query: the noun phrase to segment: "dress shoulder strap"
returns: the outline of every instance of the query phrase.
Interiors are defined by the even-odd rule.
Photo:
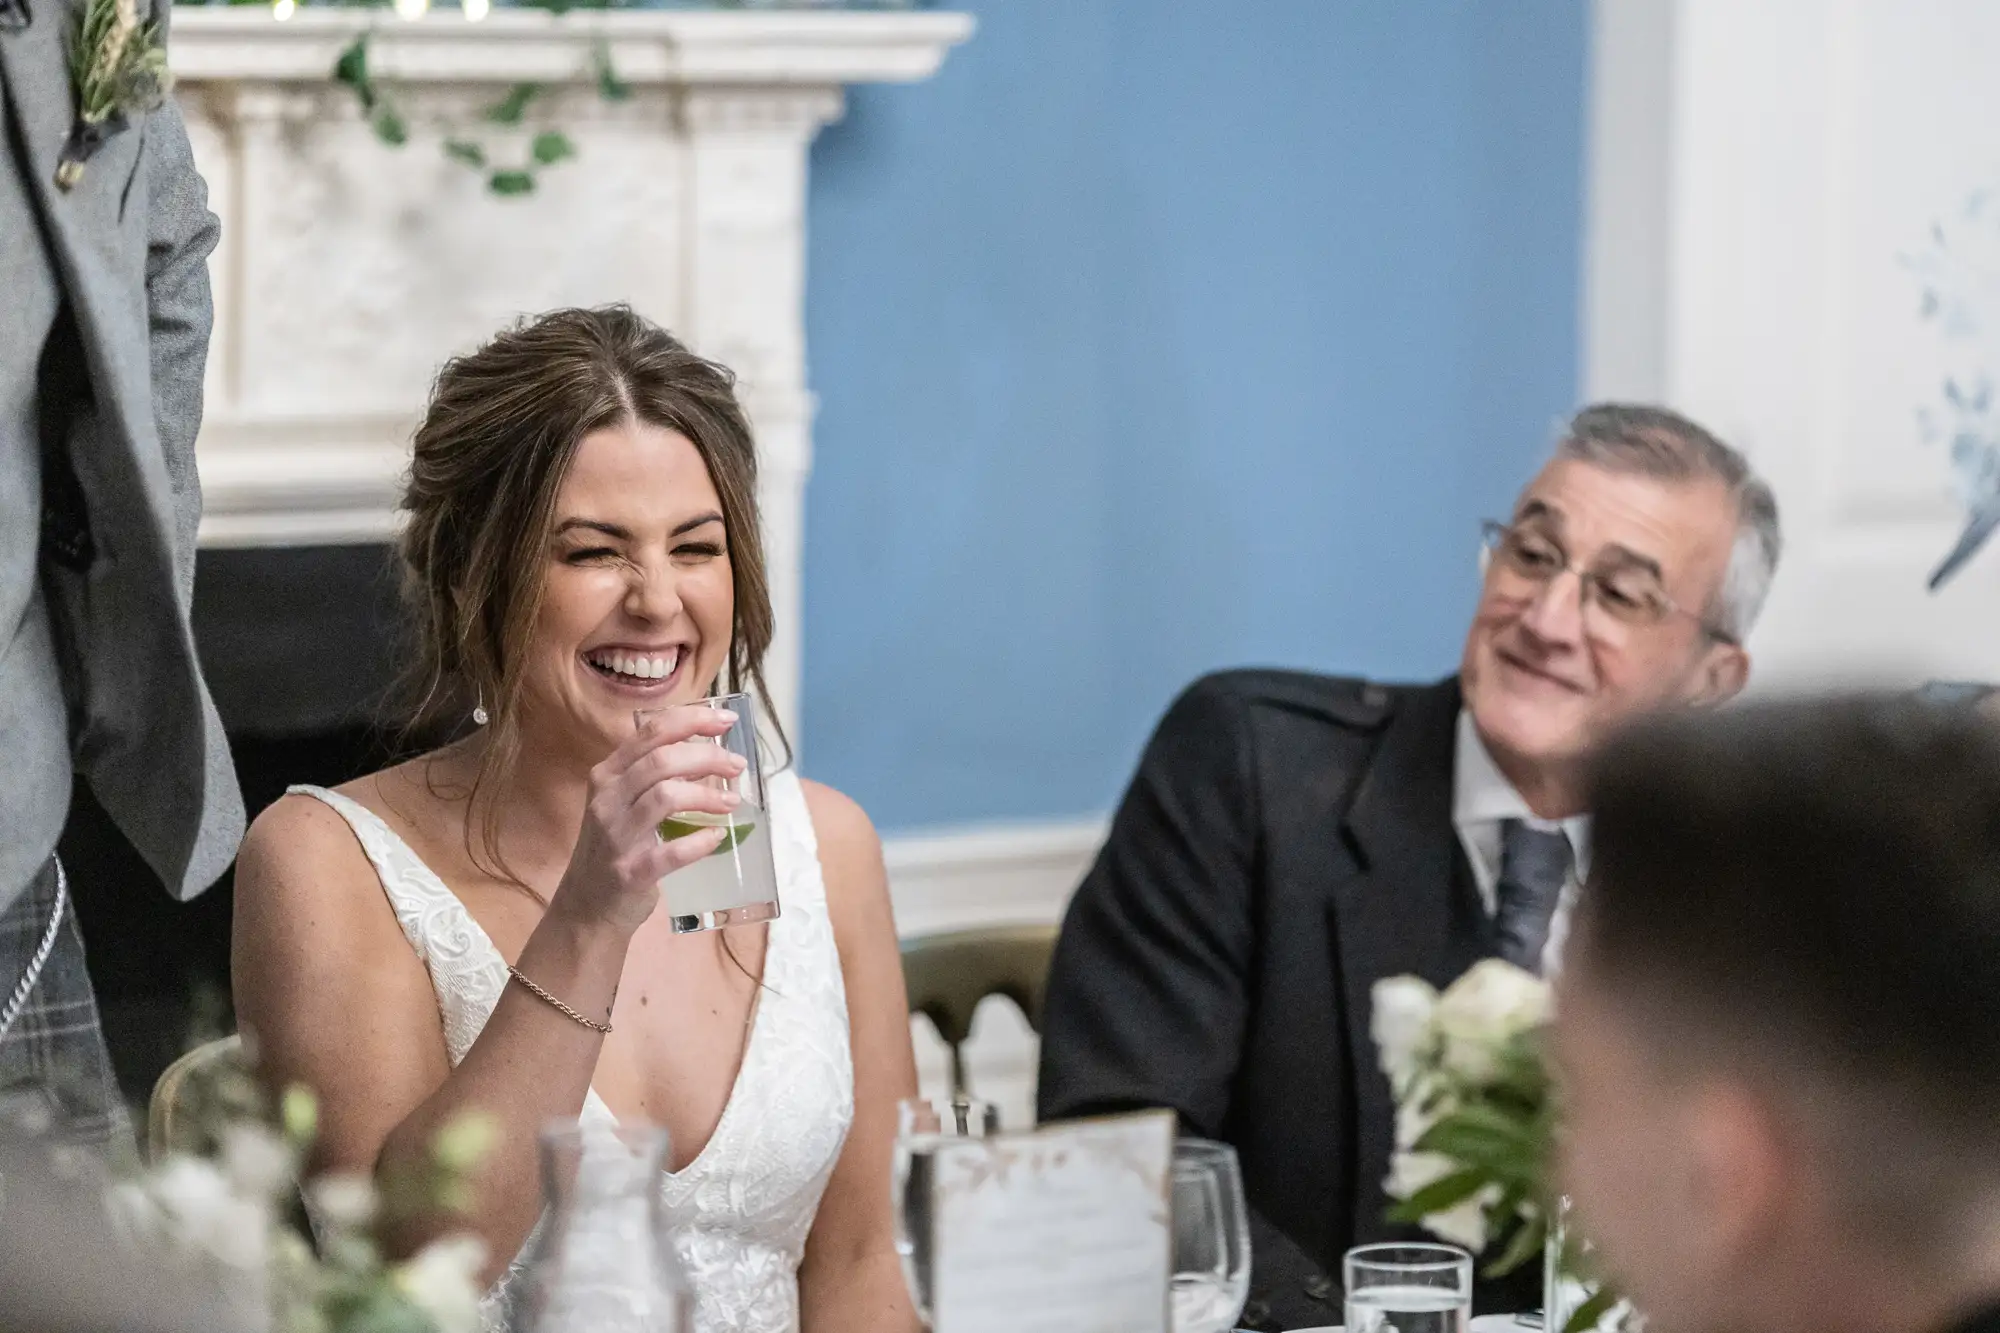
[[[413,948],[429,961],[425,930],[439,915],[466,914],[458,899],[381,816],[352,798],[316,785],[293,785],[286,793],[310,796],[330,806],[347,822],[368,858]]]
[[[445,883],[379,815],[351,798],[319,786],[291,786],[287,793],[312,797],[331,807],[348,823],[375,871],[407,941],[429,971],[439,1003],[451,1060],[455,1066],[484,1024],[507,980],[506,963],[483,929]]]
[[[817,837],[801,782],[794,771],[786,769],[772,775],[766,782],[766,800],[769,805],[781,902],[787,906],[796,902],[824,908],[825,888],[820,863]]]

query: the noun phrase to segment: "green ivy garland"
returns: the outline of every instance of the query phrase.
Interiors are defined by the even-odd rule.
[[[576,144],[560,129],[544,129],[530,140],[526,161],[513,164],[497,163],[483,140],[470,129],[452,129],[446,134],[442,148],[449,159],[484,175],[488,191],[500,197],[521,197],[535,192],[540,171],[577,156]],[[340,54],[331,73],[334,81],[352,90],[377,139],[391,147],[403,147],[409,139],[408,121],[393,94],[375,79],[368,65],[372,30],[359,33]],[[517,83],[481,114],[483,123],[504,129],[519,128],[532,104],[546,92],[540,83]],[[631,97],[631,88],[616,74],[607,41],[598,37],[592,48],[593,79],[599,96],[607,102],[621,102]],[[537,6],[560,14],[578,6],[563,0],[553,0]],[[608,8],[601,0],[588,8]]]

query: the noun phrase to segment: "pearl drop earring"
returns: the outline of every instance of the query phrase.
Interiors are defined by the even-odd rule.
[[[490,716],[483,704],[483,689],[476,694],[476,703],[471,715],[475,726],[486,726],[490,720]]]

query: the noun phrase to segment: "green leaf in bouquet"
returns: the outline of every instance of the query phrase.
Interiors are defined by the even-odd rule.
[[[1446,1137],[1462,1141],[1468,1148],[1491,1147],[1508,1155],[1539,1152],[1540,1137],[1532,1120],[1517,1111],[1478,1101],[1461,1103],[1442,1116],[1424,1137],[1446,1130]],[[1437,1151],[1451,1151],[1450,1147],[1438,1146]],[[1426,1146],[1420,1138],[1419,1146]]]
[[[1427,1130],[1414,1145],[1418,1151],[1438,1153],[1470,1167],[1479,1168],[1505,1186],[1534,1187],[1541,1174],[1543,1155],[1538,1136],[1509,1116],[1484,1106],[1461,1106]]]
[[[448,138],[444,144],[444,151],[449,158],[464,165],[477,170],[484,170],[487,164],[487,158],[483,147],[476,142],[459,138]]]
[[[1389,1220],[1400,1223],[1420,1224],[1425,1217],[1458,1205],[1491,1183],[1489,1177],[1480,1170],[1468,1168],[1454,1172],[1416,1191],[1389,1210]]]
[[[1560,1333],[1589,1333],[1621,1299],[1610,1286],[1599,1286],[1570,1316]]]
[[[1502,1045],[1494,1054],[1495,1073],[1488,1093],[1494,1097],[1529,1107],[1539,1108],[1548,1105],[1550,1084],[1539,1031],[1517,1035]]]
[[[435,1326],[429,1316],[387,1282],[376,1281],[328,1303],[329,1324],[343,1333],[436,1333]]]
[[[1546,1223],[1538,1214],[1535,1218],[1522,1220],[1503,1251],[1483,1267],[1483,1274],[1490,1279],[1502,1278],[1543,1254],[1546,1243]],[[1516,1204],[1503,1200],[1498,1210],[1504,1216],[1512,1214]]]
[[[533,174],[525,169],[497,170],[490,175],[488,183],[490,192],[505,197],[517,197],[533,193],[536,187]]]

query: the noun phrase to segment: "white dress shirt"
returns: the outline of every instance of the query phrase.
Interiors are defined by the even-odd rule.
[[[1553,822],[1535,817],[1521,796],[1499,769],[1479,736],[1469,712],[1462,709],[1458,718],[1454,768],[1453,823],[1467,855],[1482,902],[1489,916],[1497,912],[1497,884],[1501,870],[1503,822],[1515,818],[1538,830],[1564,832],[1572,849],[1572,864],[1552,919],[1543,955],[1543,972],[1551,977],[1557,969],[1577,889],[1589,870],[1590,818],[1584,814]]]

